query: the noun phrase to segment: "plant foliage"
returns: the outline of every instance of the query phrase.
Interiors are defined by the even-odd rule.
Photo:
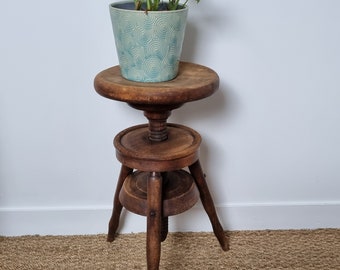
[[[154,11],[164,10],[164,7],[166,7],[166,10],[175,10],[186,5],[189,0],[184,0],[186,1],[182,4],[181,5],[180,0],[169,0],[166,4],[161,0],[134,0],[135,4],[135,9],[138,10]],[[194,0],[198,3],[201,1],[199,0]],[[144,7],[145,5],[145,9]]]

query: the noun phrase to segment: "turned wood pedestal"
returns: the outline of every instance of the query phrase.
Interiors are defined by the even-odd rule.
[[[228,242],[217,215],[199,160],[199,149],[201,141],[201,137],[197,131],[183,125],[166,123],[173,109],[177,109],[185,103],[205,98],[211,95],[219,88],[219,77],[214,71],[206,67],[196,64],[181,62],[178,76],[171,81],[158,83],[140,83],[127,80],[121,77],[119,66],[112,67],[99,73],[96,77],[94,83],[96,91],[101,95],[110,99],[126,102],[133,108],[144,111],[144,115],[148,120],[148,124],[133,126],[122,131],[113,139],[117,158],[122,164],[114,198],[113,211],[109,224],[108,241],[113,241],[119,224],[120,215],[123,207],[132,212],[147,217],[147,264],[149,270],[159,269],[161,242],[166,239],[168,231],[168,217],[181,213],[191,208],[200,198],[212,225],[214,233],[218,240],[223,250],[228,250]],[[188,168],[189,172],[183,169]]]

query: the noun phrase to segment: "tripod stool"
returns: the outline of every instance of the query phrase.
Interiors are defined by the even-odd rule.
[[[120,215],[123,207],[132,212],[147,217],[147,264],[149,270],[159,269],[161,242],[166,239],[168,231],[168,217],[181,213],[191,208],[200,198],[212,225],[214,233],[218,240],[223,250],[228,250],[227,239],[218,218],[199,160],[199,149],[201,142],[201,137],[197,131],[183,125],[166,123],[172,110],[178,108],[187,102],[202,99],[211,95],[217,90],[219,83],[218,75],[212,70],[206,67],[196,64],[181,62],[178,76],[172,81],[157,83],[141,83],[129,81],[121,77],[119,66],[102,71],[95,77],[95,89],[101,95],[107,98],[125,102],[135,109],[142,110],[148,120],[148,124],[133,126],[122,131],[115,136],[114,143],[117,158],[121,163],[121,169],[116,188],[112,215],[109,224],[108,241],[113,241],[119,224]],[[182,169],[187,167],[189,172]]]

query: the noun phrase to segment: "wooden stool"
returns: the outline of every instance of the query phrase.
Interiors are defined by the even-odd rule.
[[[208,215],[215,234],[223,250],[228,250],[228,242],[218,218],[199,160],[200,135],[194,130],[182,125],[166,123],[172,110],[178,108],[187,102],[198,100],[210,96],[218,89],[219,77],[214,71],[206,67],[196,64],[181,62],[178,76],[174,80],[158,83],[140,83],[127,80],[121,77],[119,66],[112,67],[99,73],[96,77],[94,83],[96,91],[101,95],[110,99],[126,102],[132,107],[143,111],[149,122],[145,125],[139,125],[128,128],[116,135],[114,142],[117,158],[122,164],[114,198],[113,212],[109,224],[108,241],[113,241],[119,224],[119,219],[123,206],[130,211],[147,217],[147,264],[149,270],[159,269],[161,242],[165,240],[168,232],[168,217],[181,213],[191,208],[197,201],[199,196]],[[184,170],[188,166],[190,173]]]

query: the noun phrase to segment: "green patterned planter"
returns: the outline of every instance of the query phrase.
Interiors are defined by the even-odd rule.
[[[178,10],[170,11],[150,11],[148,12],[132,10],[135,2],[129,1],[110,4],[110,12],[118,57],[122,76],[129,80],[141,82],[158,82],[171,80],[177,76],[178,72],[178,68],[184,36],[187,14],[188,10],[187,7]]]

